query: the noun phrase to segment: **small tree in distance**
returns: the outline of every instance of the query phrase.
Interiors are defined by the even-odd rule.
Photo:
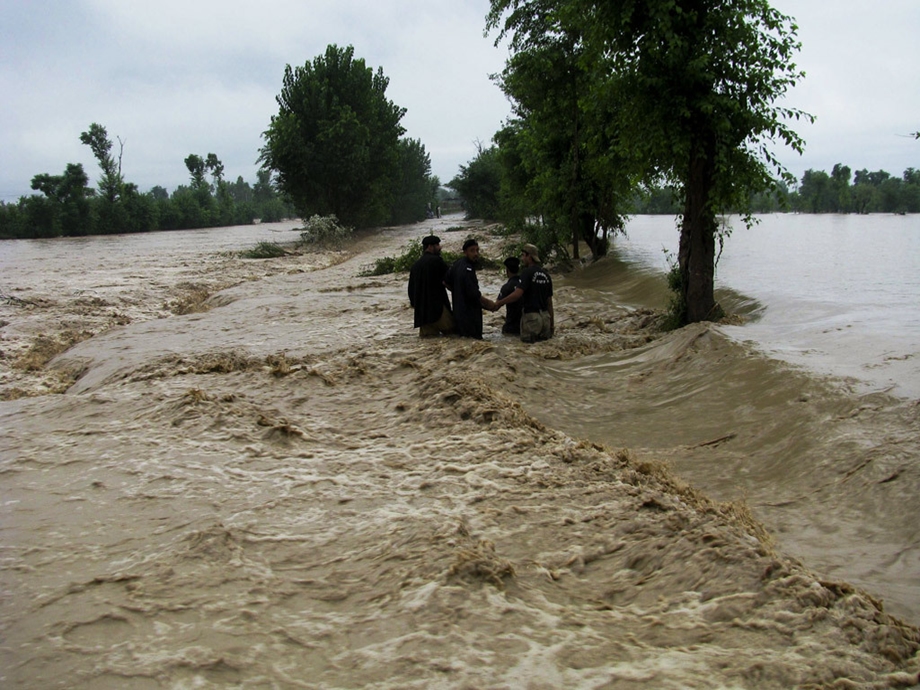
[[[468,165],[460,166],[460,172],[447,185],[459,194],[462,199],[467,218],[497,219],[500,214],[500,194],[502,178],[502,168],[499,160],[497,146],[484,147],[477,141],[478,154]]]
[[[124,182],[121,171],[124,143],[119,138],[119,154],[117,160],[112,154],[113,143],[108,137],[105,127],[96,123],[92,123],[87,131],[80,133],[80,141],[90,147],[102,171],[102,177],[99,182],[99,187],[103,197],[110,202],[115,202],[121,193]]]

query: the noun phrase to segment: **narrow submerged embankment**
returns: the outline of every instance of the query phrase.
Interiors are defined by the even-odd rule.
[[[717,501],[745,501],[776,538],[781,547],[827,577],[839,578],[863,587],[885,601],[886,609],[910,621],[920,621],[920,529],[912,499],[920,489],[920,442],[914,430],[920,426],[920,404],[879,394],[857,395],[837,384],[760,356],[723,335],[718,327],[703,325],[687,328],[635,349],[542,363],[540,382],[521,390],[521,403],[542,420],[575,436],[633,450],[638,456],[668,461],[675,472]],[[546,400],[566,401],[556,406],[542,404]]]
[[[920,426],[920,401],[879,393],[863,393],[851,382],[828,378],[762,355],[750,343],[737,341],[739,328],[704,324],[685,328],[637,348],[544,363],[542,386],[524,402],[538,417],[571,434],[618,447],[627,446],[639,455],[667,460],[678,474],[716,500],[744,500],[785,549],[822,574],[857,584],[884,600],[887,610],[915,624],[920,622],[920,529],[912,499],[920,490],[920,439],[914,431]],[[653,303],[660,301],[661,279],[616,261],[604,261],[565,281],[579,294],[595,292],[614,302]],[[539,403],[549,394],[567,402],[556,410],[546,409]],[[733,295],[734,304],[744,303],[743,296]]]
[[[917,682],[918,630],[887,616],[870,596],[840,582],[822,581],[780,551],[740,506],[710,501],[643,455],[574,439],[537,418],[528,396],[543,396],[546,411],[556,409],[545,366],[648,347],[650,314],[629,312],[611,304],[586,316],[561,306],[579,299],[564,285],[558,301],[567,325],[556,340],[529,349],[514,341],[419,340],[410,328],[403,277],[358,278],[366,255],[323,271],[271,278],[232,289],[210,311],[121,328],[76,346],[55,365],[84,372],[71,393],[1,403],[4,509],[3,676],[13,686],[128,687],[259,685],[302,687],[689,687],[784,687],[849,682],[862,686],[893,687]],[[391,252],[406,239],[405,229],[367,241],[369,252]]]

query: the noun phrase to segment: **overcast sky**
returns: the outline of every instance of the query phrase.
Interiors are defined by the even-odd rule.
[[[224,162],[226,178],[254,182],[262,133],[273,115],[285,65],[299,66],[323,52],[328,44],[349,45],[372,67],[382,67],[390,82],[387,97],[408,110],[403,120],[408,136],[421,140],[430,155],[434,173],[447,183],[475,154],[477,140],[486,144],[510,112],[507,101],[488,76],[503,67],[505,52],[482,34],[488,0],[266,0],[246,3],[235,0],[0,0],[0,198],[8,202],[30,192],[30,179],[37,173],[61,174],[68,162],[82,163],[93,181],[99,173],[89,148],[79,143],[79,134],[95,121],[124,141],[123,174],[144,192],[157,183],[171,190],[189,179],[183,160],[190,153],[214,153]],[[797,18],[803,48],[797,62],[808,74],[786,103],[817,115],[817,123],[796,128],[807,141],[804,157],[782,151],[780,158],[798,178],[807,168],[829,170],[836,162],[900,175],[906,167],[920,168],[920,142],[906,135],[920,128],[920,0],[773,0],[778,9]]]

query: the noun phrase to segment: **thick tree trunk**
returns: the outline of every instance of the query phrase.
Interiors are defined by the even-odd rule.
[[[686,309],[686,322],[691,323],[718,318],[713,291],[714,283],[716,219],[710,198],[714,179],[714,137],[708,136],[701,139],[692,149],[686,191],[686,197],[678,257],[682,286],[682,291]]]
[[[593,214],[589,213],[580,213],[578,221],[580,232],[582,238],[588,246],[592,254],[592,258],[596,260],[606,254],[606,242],[597,236],[597,221]]]
[[[577,225],[572,229],[572,236],[573,252],[572,257],[575,262],[578,262],[580,259],[579,242],[579,235]]]
[[[580,143],[580,110],[578,106],[578,86],[577,75],[573,70],[572,75],[572,121],[574,129],[571,148],[572,158],[571,196],[570,201],[571,205],[570,221],[573,246],[573,261],[578,262],[580,258],[579,245],[582,234],[580,230],[580,214],[578,200],[581,194]]]

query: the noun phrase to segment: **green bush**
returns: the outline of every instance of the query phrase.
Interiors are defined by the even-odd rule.
[[[423,247],[420,239],[413,239],[406,246],[401,254],[395,257],[384,257],[376,259],[373,265],[362,272],[361,275],[366,276],[376,276],[409,271],[414,262],[421,256]]]
[[[321,248],[339,248],[352,234],[354,229],[340,225],[335,215],[322,216],[314,215],[306,221],[301,237],[302,244]]]
[[[665,252],[670,269],[666,276],[668,288],[671,293],[664,319],[661,324],[661,330],[666,331],[676,330],[688,324],[687,307],[683,283],[678,262],[669,251],[665,250]],[[726,314],[720,305],[717,303],[706,319],[716,322],[724,318]]]
[[[274,258],[285,255],[288,251],[275,242],[259,241],[253,249],[243,250],[240,254],[241,258],[254,259]]]
[[[682,281],[679,266],[672,261],[670,269],[666,276],[667,284],[671,294],[669,299],[664,321],[662,323],[662,330],[669,331],[677,329],[686,324],[687,315],[686,304],[682,289]]]

